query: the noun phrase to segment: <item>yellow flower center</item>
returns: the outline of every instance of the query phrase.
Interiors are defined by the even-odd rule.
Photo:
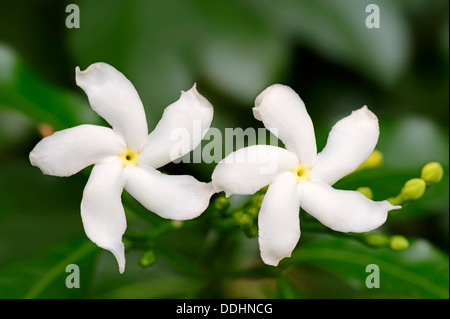
[[[309,180],[309,174],[310,170],[307,166],[300,164],[292,171],[296,174],[298,183],[299,182],[302,181]]]
[[[124,153],[120,154],[121,160],[122,158],[123,164],[124,166],[135,165],[139,164],[138,163],[138,160],[139,154],[135,151],[131,149],[127,148],[127,149]]]

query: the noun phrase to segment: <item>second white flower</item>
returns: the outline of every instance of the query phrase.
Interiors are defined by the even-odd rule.
[[[387,211],[401,207],[392,205],[387,201],[373,201],[356,191],[336,190],[331,185],[357,168],[370,156],[378,140],[379,130],[377,117],[365,106],[339,121],[332,128],[325,147],[321,153],[317,154],[313,124],[300,97],[290,88],[283,85],[275,84],[263,91],[256,99],[253,111],[255,118],[262,121],[267,129],[285,143],[286,149],[275,146],[263,145],[256,145],[240,149],[224,158],[216,167],[211,178],[216,192],[224,191],[228,196],[232,194],[252,194],[268,184],[269,186],[262,203],[258,218],[258,235],[261,257],[266,264],[276,266],[283,257],[289,257],[296,246],[300,237],[299,206],[331,229],[343,232],[367,232],[379,227],[387,220]]]

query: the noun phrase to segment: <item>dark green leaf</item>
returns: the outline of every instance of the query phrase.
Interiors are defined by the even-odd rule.
[[[377,296],[407,298],[449,298],[449,261],[448,256],[441,252],[428,242],[420,239],[412,241],[410,247],[403,251],[393,251],[388,248],[371,248],[354,239],[325,236],[320,236],[310,241],[304,241],[294,253],[288,263],[312,264],[336,275],[353,288],[361,293],[361,297],[372,297]],[[380,288],[368,289],[365,284],[366,278],[370,273],[366,273],[366,267],[371,264],[376,264],[380,270]]]

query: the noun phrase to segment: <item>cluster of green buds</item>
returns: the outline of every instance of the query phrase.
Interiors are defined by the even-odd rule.
[[[236,209],[229,210],[230,204],[229,200],[223,196],[219,197],[215,200],[214,206],[221,216],[226,218],[231,217],[234,224],[241,228],[246,236],[250,238],[256,237],[258,234],[258,215],[261,205],[264,196],[267,189],[263,188],[251,197],[248,201],[243,204],[240,208]]]
[[[431,162],[422,167],[420,178],[415,178],[411,179],[406,182],[401,190],[400,194],[395,197],[389,198],[388,200],[391,204],[396,205],[401,205],[421,198],[424,194],[427,188],[432,185],[440,182],[443,176],[443,169],[442,165],[437,162]]]
[[[231,205],[230,200],[222,195],[215,198],[212,206],[214,210],[221,219],[226,221],[227,227],[239,227],[247,237],[252,238],[258,236],[258,216],[267,188],[266,186],[251,197],[239,207],[230,209]],[[428,187],[441,181],[443,174],[443,168],[438,162],[432,162],[427,164],[422,168],[420,178],[414,178],[407,181],[402,188],[399,195],[388,199],[393,205],[401,205],[418,199],[422,197]],[[142,237],[125,236],[124,241],[127,252],[133,248],[144,249],[139,260],[139,265],[144,268],[150,267],[157,261],[157,255],[154,246],[154,241],[162,234],[172,229],[182,228],[183,222],[173,222],[160,225],[148,234]],[[363,234],[354,234],[354,236],[370,246],[375,247],[388,247],[395,251],[401,251],[406,249],[410,246],[408,239],[401,235],[390,235],[379,233],[367,233]],[[369,158],[358,169],[376,168],[383,164],[383,156],[381,152],[375,150]],[[373,191],[368,187],[359,187],[357,190],[369,199],[373,199]]]
[[[403,205],[413,201],[417,200],[423,196],[427,188],[432,185],[438,183],[442,180],[444,171],[442,165],[437,162],[431,162],[422,167],[420,178],[412,178],[405,183],[400,192],[396,197],[392,197],[387,200],[394,205]],[[399,251],[409,248],[409,243],[408,239],[400,235],[395,235],[391,236],[378,233],[368,233],[362,235],[360,238],[367,244],[373,247],[390,247],[392,250]],[[374,151],[367,161],[362,164],[359,169],[373,168],[381,165],[383,157],[381,153],[377,151]],[[373,191],[368,187],[359,187],[357,190],[371,200],[373,197]]]
[[[141,254],[141,255],[139,259],[139,265],[144,268],[147,268],[151,266],[156,262],[157,258],[157,257],[156,253],[154,249],[150,249],[145,251]]]
[[[392,250],[399,251],[407,249],[409,247],[409,243],[408,239],[401,235],[396,235],[390,236],[378,233],[369,233],[365,234],[363,238],[365,242],[371,246],[376,247],[385,247],[389,246]]]

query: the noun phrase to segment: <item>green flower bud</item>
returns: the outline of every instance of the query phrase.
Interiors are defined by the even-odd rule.
[[[419,178],[414,178],[406,182],[401,191],[401,195],[402,197],[405,201],[409,201],[416,200],[422,197],[424,193],[426,188],[426,184],[424,180]]]
[[[367,234],[364,239],[365,239],[366,243],[367,243],[372,246],[377,247],[382,247],[388,245],[389,241],[389,239],[387,236],[377,233],[369,233],[371,234]]]
[[[259,208],[255,207],[251,207],[249,208],[248,208],[246,212],[254,218],[256,218],[257,217],[259,212]]]
[[[443,168],[441,164],[437,162],[430,162],[423,167],[421,173],[421,177],[428,185],[430,184],[434,184],[440,182],[442,178],[444,173]]]
[[[254,219],[253,218],[250,214],[242,212],[243,211],[239,211],[234,214],[234,218],[236,222],[240,227],[244,229],[246,228],[250,228],[253,224]]]
[[[230,206],[230,202],[228,198],[221,196],[214,201],[214,206],[217,211],[222,212],[226,211]]]
[[[376,168],[382,165],[383,163],[383,155],[380,151],[376,150],[374,150],[367,160],[360,165],[357,169],[358,170],[370,168]]]
[[[139,259],[139,265],[144,268],[147,268],[151,266],[155,263],[157,259],[156,252],[152,249],[151,249],[144,252]]]
[[[390,240],[390,245],[391,249],[401,251],[399,250],[404,250],[409,247],[409,242],[404,236],[398,235],[394,235],[396,236],[392,236]]]
[[[356,189],[357,191],[361,193],[368,198],[371,199],[373,198],[373,194],[372,190],[368,187],[360,187]]]
[[[404,200],[401,194],[395,197],[392,197],[387,199],[391,204],[395,206],[396,205],[402,205]],[[391,211],[388,213],[394,212],[396,211]]]
[[[260,194],[259,193],[255,194],[252,198],[252,201],[254,205],[258,208],[260,208],[265,195],[266,194]]]

